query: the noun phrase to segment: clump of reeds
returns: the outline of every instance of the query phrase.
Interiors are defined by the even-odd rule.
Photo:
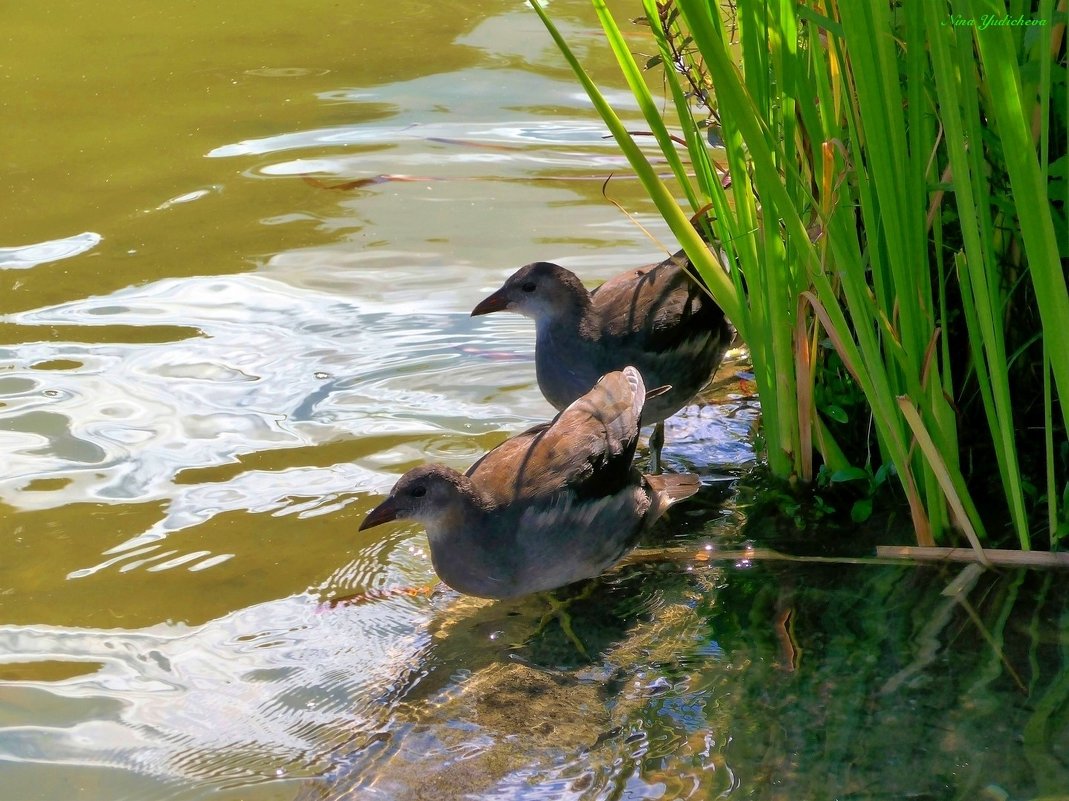
[[[1064,34],[1066,1],[941,0],[937,2],[780,1],[715,5],[706,0],[642,0],[655,51],[636,58],[603,1],[593,0],[609,43],[675,181],[665,184],[536,1],[532,2],[664,218],[749,346],[762,404],[765,454],[772,473],[786,479],[860,482],[876,488],[894,474],[908,502],[918,543],[925,546],[957,529],[979,549],[994,496],[1023,549],[1030,548],[1035,533],[1051,547],[1068,532],[1069,297],[1066,287],[1066,75]],[[656,67],[671,103],[659,102],[642,67]]]

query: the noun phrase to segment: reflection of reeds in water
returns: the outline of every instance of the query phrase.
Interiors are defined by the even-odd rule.
[[[575,630],[596,660],[585,661],[554,624],[530,637],[547,606],[537,597],[507,604],[444,596],[437,601],[431,639],[415,678],[397,696],[384,741],[363,741],[336,754],[338,769],[304,787],[300,799],[413,798],[436,791],[487,799],[522,792],[560,797],[598,798],[646,787],[679,798],[702,799],[736,791],[755,798],[805,797],[831,793],[890,799],[934,793],[973,754],[995,754],[961,784],[965,791],[998,785],[1027,788],[1045,786],[1026,772],[1020,731],[1033,731],[1031,761],[1056,753],[1069,706],[1057,693],[1062,659],[1037,621],[1064,616],[1068,596],[1040,574],[955,573],[942,567],[890,566],[872,560],[761,562],[767,548],[740,549],[731,563],[681,557],[685,546],[658,547],[652,542],[635,553],[638,558],[579,590],[569,610]],[[716,508],[704,509],[705,519],[722,521],[707,531],[738,540],[738,516]],[[1028,680],[1047,710],[1036,716],[1013,674]],[[964,575],[952,598],[943,590],[955,575]],[[712,553],[701,539],[688,550],[693,555]],[[1004,737],[1014,741],[1007,765]],[[1037,594],[1025,588],[1045,584]]]
[[[761,799],[838,796],[880,799],[973,797],[1002,786],[1015,799],[1054,794],[1069,780],[1069,591],[1053,572],[981,571],[974,568],[764,559],[772,527],[765,517],[740,530],[741,510],[700,501],[701,518],[679,517],[652,533],[636,554],[647,557],[578,588],[569,610],[575,631],[595,659],[584,661],[554,623],[536,631],[547,604],[537,596],[510,603],[396,592],[330,610],[306,595],[260,604],[196,627],[171,625],[138,632],[1,627],[0,652],[20,662],[77,659],[79,670],[7,666],[3,689],[9,710],[36,709],[44,692],[65,715],[87,703],[110,712],[95,713],[91,741],[81,737],[86,727],[6,727],[2,745],[8,755],[48,740],[51,753],[172,783],[179,799],[213,791],[248,798],[278,797],[273,782],[308,782],[291,791],[303,799],[415,798],[445,788],[476,797],[624,797],[628,794],[704,799],[726,793]],[[419,557],[396,540],[369,544],[323,586],[325,592],[346,586],[393,587],[373,564]],[[681,524],[690,529],[690,554],[735,552],[730,563],[682,557]],[[746,535],[757,539],[752,549],[738,544]]]
[[[859,797],[870,799],[978,797],[1002,787],[1014,798],[1058,793],[1068,779],[1069,705],[1069,591],[1050,573],[1020,571],[998,574],[965,567],[740,560],[717,564],[674,558],[624,566],[605,577],[569,608],[576,633],[597,657],[586,663],[552,624],[524,643],[546,607],[537,597],[510,604],[442,598],[422,668],[396,699],[387,738],[338,755],[339,770],[305,787],[300,799],[421,797],[435,788],[475,798],[510,797],[509,792],[586,799],[645,793],[683,799],[703,799],[734,793],[746,798]]]

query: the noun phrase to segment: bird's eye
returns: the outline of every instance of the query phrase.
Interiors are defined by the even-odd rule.
[[[536,283],[532,281],[529,281],[522,284],[521,288],[523,292],[528,293],[534,292],[537,287]]]
[[[410,493],[412,497],[416,497],[417,498],[425,496],[427,491],[425,487],[421,486],[417,486],[412,489]]]

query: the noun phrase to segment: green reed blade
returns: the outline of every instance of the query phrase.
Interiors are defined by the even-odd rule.
[[[657,207],[678,240],[685,248],[706,281],[717,302],[731,319],[741,318],[741,304],[733,283],[707,249],[690,222],[618,117],[580,63],[548,16],[539,0],[531,0],[531,4],[588,95]]]

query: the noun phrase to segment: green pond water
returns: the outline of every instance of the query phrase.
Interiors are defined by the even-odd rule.
[[[469,318],[469,309],[523,262],[558,259],[592,283],[665,253],[602,196],[602,185],[659,239],[673,244],[532,12],[521,3],[102,2],[8,3],[0,36],[0,480],[0,800],[13,801],[364,799],[1069,799],[1069,612],[1064,574],[759,560],[746,549],[790,545],[791,523],[765,514],[744,475],[758,410],[740,361],[727,364],[709,397],[669,421],[667,467],[700,471],[706,488],[652,533],[633,561],[581,589],[570,616],[593,661],[582,660],[537,597],[503,605],[416,590],[434,581],[420,527],[401,523],[358,534],[359,521],[406,468],[430,459],[462,468],[507,436],[551,415],[534,382],[532,325],[517,317]],[[623,114],[637,120],[585,1],[554,0],[550,10]],[[826,553],[856,552],[856,531],[816,531]],[[876,540],[908,541],[906,521],[891,521]],[[615,3],[621,18],[639,15],[638,4]],[[636,27],[634,49],[650,49]]]

